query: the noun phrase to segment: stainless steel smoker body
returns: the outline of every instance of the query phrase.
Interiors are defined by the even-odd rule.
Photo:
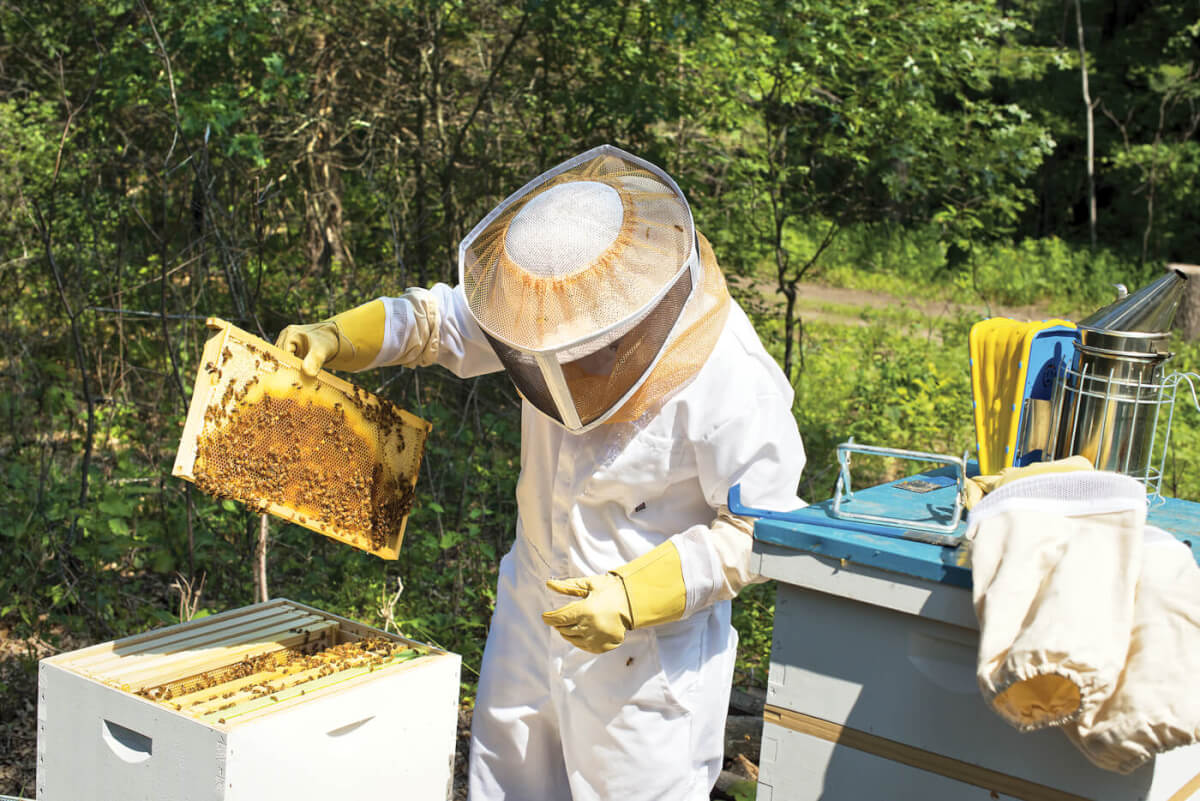
[[[1080,341],[1076,344],[1074,362],[1059,375],[1052,404],[1056,413],[1046,451],[1056,459],[1075,454],[1084,455],[1096,468],[1124,473],[1155,485],[1157,477],[1152,461],[1156,451],[1166,446],[1162,441],[1155,448],[1160,411],[1168,395],[1169,381],[1164,378],[1164,364],[1171,356],[1168,347],[1170,332],[1187,278],[1175,271],[1101,309],[1079,323]]]

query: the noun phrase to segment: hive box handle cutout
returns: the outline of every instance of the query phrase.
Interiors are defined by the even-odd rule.
[[[152,754],[152,738],[108,720],[103,720],[101,726],[101,734],[104,741],[118,758],[128,763],[139,763],[149,759]]]
[[[371,715],[361,720],[330,730],[326,734],[330,737],[341,737],[354,731],[373,720],[375,716]]]

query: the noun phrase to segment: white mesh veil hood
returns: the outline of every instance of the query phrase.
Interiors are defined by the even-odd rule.
[[[590,150],[543,173],[499,204],[464,238],[459,249],[460,280],[473,317],[487,336],[521,394],[539,410],[572,431],[585,431],[606,421],[644,382],[677,330],[685,305],[698,294],[703,280],[691,210],[675,182],[656,166],[607,144]]]

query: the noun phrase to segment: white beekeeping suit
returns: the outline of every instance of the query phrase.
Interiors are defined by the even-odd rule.
[[[279,343],[311,358],[305,369],[439,364],[464,377],[506,369],[524,399],[516,542],[501,561],[496,604],[483,659],[472,729],[469,789],[474,800],[707,799],[721,768],[724,725],[738,639],[730,624],[729,599],[755,578],[750,569],[751,526],[723,506],[734,483],[750,506],[782,511],[802,505],[795,493],[805,456],[791,408],[793,390],[728,292],[707,242],[695,232],[689,207],[674,181],[655,166],[606,145],[583,154],[543,174],[504,201],[460,245],[460,285],[408,290],[402,298],[383,298],[319,324],[287,328]]]

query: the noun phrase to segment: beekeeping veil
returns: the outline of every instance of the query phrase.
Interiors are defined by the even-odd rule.
[[[730,309],[726,286],[707,242],[695,232],[690,207],[676,183],[658,167],[611,146],[600,146],[556,166],[508,197],[466,236],[459,248],[460,280],[471,311],[523,398],[571,431],[584,431],[602,423],[636,419],[688,380],[708,358]]]

